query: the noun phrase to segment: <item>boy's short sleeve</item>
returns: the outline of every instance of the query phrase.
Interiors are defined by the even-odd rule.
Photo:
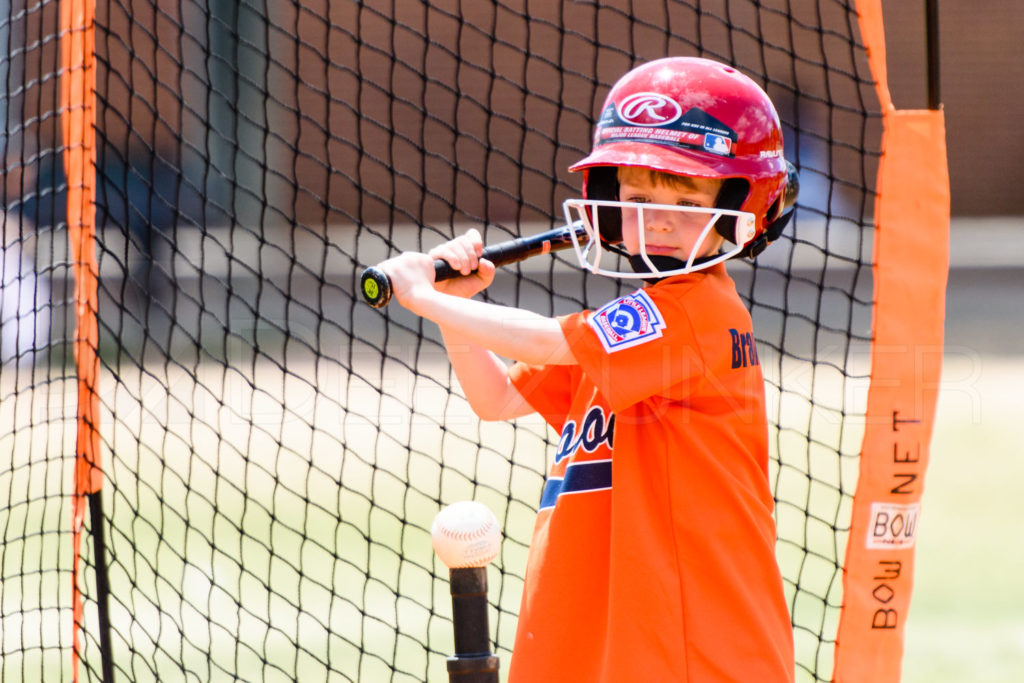
[[[705,370],[701,349],[703,343],[728,343],[728,335],[720,340],[704,339],[699,331],[695,329],[684,307],[675,299],[655,291],[641,290],[613,301],[599,309],[561,318],[562,329],[571,350],[586,375],[595,383],[615,411],[620,411],[654,395],[661,395],[671,399],[684,400],[688,395],[691,382],[704,376]]]
[[[581,373],[576,366],[566,365],[556,365],[540,366],[515,363],[509,370],[510,378],[516,388],[536,412],[540,414],[553,428],[560,432],[570,409],[573,393],[579,381]]]

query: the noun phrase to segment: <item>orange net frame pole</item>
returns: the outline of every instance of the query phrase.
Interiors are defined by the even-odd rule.
[[[949,256],[949,186],[943,110],[903,111],[893,108],[887,83],[881,0],[857,0],[860,24],[883,113],[883,136],[875,215],[874,275],[875,305],[870,384],[858,482],[844,567],[843,606],[837,641],[834,682],[884,682],[900,680],[905,626],[913,587],[914,546],[941,374],[945,296]]]
[[[64,0],[60,6],[60,64],[61,119],[63,138],[63,160],[68,181],[67,198],[68,237],[74,281],[75,331],[73,345],[78,381],[76,453],[72,508],[72,539],[73,547],[72,592],[73,626],[72,670],[73,680],[77,681],[81,648],[79,636],[84,624],[84,607],[80,590],[79,561],[85,513],[92,501],[94,534],[97,521],[103,520],[98,507],[102,478],[100,455],[98,383],[99,366],[98,345],[98,265],[96,253],[95,206],[96,151],[95,138],[95,72],[94,32],[95,0]],[[104,680],[110,680],[109,652],[104,651]],[[100,618],[105,621],[105,609]]]

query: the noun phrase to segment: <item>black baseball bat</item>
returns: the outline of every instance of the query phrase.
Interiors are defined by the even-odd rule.
[[[582,226],[573,227],[563,227],[535,235],[517,238],[485,247],[480,257],[486,259],[499,266],[524,260],[530,257],[568,248],[573,245],[573,232],[580,239],[586,239],[586,233]],[[389,276],[378,266],[370,266],[363,271],[360,282],[361,291],[366,302],[376,308],[385,307],[391,298],[392,290]],[[461,272],[454,270],[445,260],[435,260],[435,282],[462,276]]]

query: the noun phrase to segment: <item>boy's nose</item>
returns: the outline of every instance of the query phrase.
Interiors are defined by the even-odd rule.
[[[669,232],[672,228],[672,221],[670,216],[666,215],[669,212],[659,211],[652,211],[646,216],[645,225],[646,229],[655,232]]]

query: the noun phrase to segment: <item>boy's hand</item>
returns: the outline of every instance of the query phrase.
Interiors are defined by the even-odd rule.
[[[430,250],[429,255],[432,259],[440,259],[445,261],[455,270],[459,271],[464,276],[434,283],[435,289],[444,293],[464,298],[469,298],[486,288],[494,281],[495,267],[490,261],[480,258],[483,248],[481,234],[475,229],[471,229],[463,235]]]
[[[428,293],[433,292],[433,288],[435,272],[433,259],[426,254],[411,251],[405,252],[382,263],[378,267],[386,273],[390,284],[392,297],[409,310],[416,312],[416,302]]]
[[[393,296],[407,309],[417,313],[417,301],[432,289],[443,293],[465,298],[471,297],[491,284],[496,269],[491,262],[480,258],[483,247],[479,231],[471,229],[466,234],[432,249],[428,254],[406,252],[385,262],[381,266],[391,281]],[[435,283],[434,259],[444,259],[452,267],[464,276]]]

